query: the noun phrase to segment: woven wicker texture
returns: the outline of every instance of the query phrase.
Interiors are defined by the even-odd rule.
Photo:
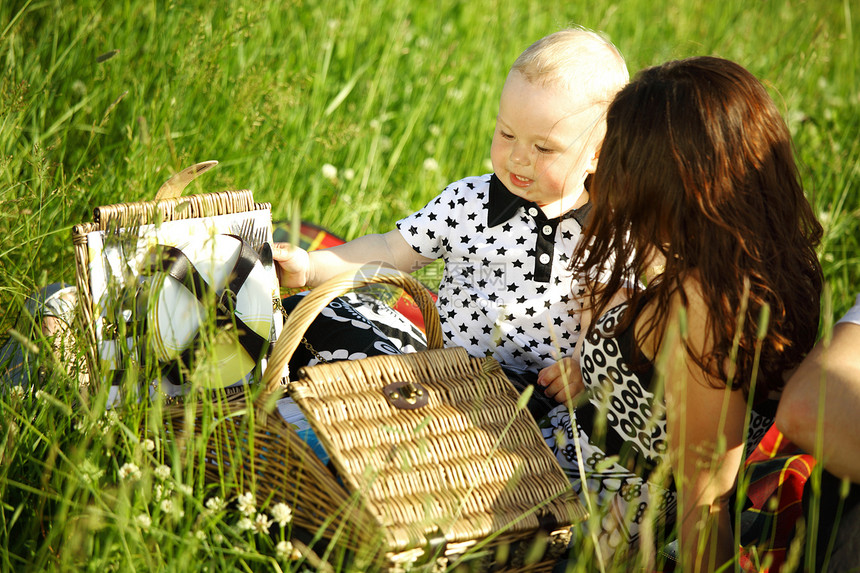
[[[531,531],[539,527],[540,516],[550,512],[557,523],[571,523],[581,515],[569,496],[569,483],[558,470],[528,412],[517,408],[517,396],[498,364],[491,360],[473,360],[460,347],[400,356],[381,356],[353,362],[340,362],[303,369],[300,382],[290,384],[290,394],[302,407],[349,488],[362,493],[362,497],[383,528],[393,549],[425,544],[438,526],[452,542],[484,537],[503,528]],[[399,381],[417,382],[429,395],[428,405],[418,410],[400,410],[389,403],[381,391],[382,385]]]
[[[199,442],[193,449],[208,482],[222,484],[235,493],[255,492],[258,502],[284,502],[293,507],[293,524],[312,532],[322,532],[327,539],[337,538],[339,543],[353,550],[381,546],[376,524],[318,457],[298,435],[294,428],[277,415],[268,415],[264,422],[253,417],[254,403],[250,394],[243,391],[228,393],[218,390],[195,402],[177,403],[166,406],[164,412],[165,425],[181,449],[188,452],[188,439]]]
[[[475,541],[494,536],[495,545],[533,537],[542,527],[561,531],[587,517],[527,411],[517,405],[518,395],[495,360],[470,358],[463,348],[441,349],[441,328],[435,306],[425,289],[410,276],[394,271],[382,271],[366,279],[344,274],[313,290],[292,312],[272,354],[264,382],[267,394],[278,388],[279,376],[308,325],[329,301],[350,289],[382,282],[403,288],[414,297],[424,316],[430,350],[408,355],[384,356],[305,367],[299,371],[299,381],[289,384],[289,393],[303,409],[349,491],[358,492],[361,509],[368,512],[377,524],[371,533],[384,535],[387,558],[430,544],[442,533],[448,543]],[[391,403],[382,390],[390,384],[406,382],[426,394],[427,404],[419,409],[400,409]]]

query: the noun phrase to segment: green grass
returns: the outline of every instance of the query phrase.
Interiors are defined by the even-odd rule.
[[[489,147],[500,89],[510,62],[533,40],[573,22],[606,32],[626,56],[630,72],[674,58],[711,53],[736,60],[765,81],[792,128],[804,184],[826,231],[820,254],[833,300],[828,319],[848,309],[860,284],[860,192],[860,70],[860,11],[847,0],[812,0],[804,2],[699,1],[535,2],[354,0],[222,2],[10,0],[0,4],[0,326],[12,326],[26,294],[53,281],[75,282],[71,226],[91,219],[94,206],[149,199],[171,174],[199,160],[218,159],[221,165],[191,185],[191,192],[251,188],[257,200],[272,202],[275,218],[290,219],[296,212],[347,237],[390,229],[396,220],[420,207],[452,179],[488,172]],[[127,420],[107,420],[94,402],[87,406],[70,379],[58,373],[47,380],[43,397],[2,398],[0,489],[2,500],[0,569],[266,569],[276,566],[274,540],[235,531],[236,517],[224,512],[200,519],[205,492],[197,473],[179,469],[169,450],[146,451]],[[163,512],[154,485],[170,483],[186,514]],[[118,476],[123,463],[137,463],[143,475],[133,486]],[[152,469],[164,463],[174,468],[172,477],[160,481]],[[336,179],[322,175],[325,163],[338,168]],[[147,530],[136,521],[143,512],[153,523]]]

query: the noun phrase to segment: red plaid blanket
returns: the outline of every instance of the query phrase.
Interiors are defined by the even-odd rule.
[[[741,544],[748,549],[742,552],[741,562],[745,570],[777,573],[786,560],[789,544],[796,521],[802,514],[802,495],[804,486],[816,463],[812,456],[803,452],[794,444],[785,438],[773,425],[755,450],[750,454],[745,463],[745,477],[739,487],[742,493],[746,485],[747,505],[741,514]]]

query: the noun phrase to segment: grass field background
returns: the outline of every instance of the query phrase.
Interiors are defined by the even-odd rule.
[[[734,59],[765,82],[791,128],[806,190],[826,231],[820,253],[829,289],[823,329],[851,304],[860,286],[860,193],[860,69],[860,9],[848,0],[773,1],[627,0],[602,2],[365,0],[220,2],[10,0],[0,6],[0,327],[11,327],[26,293],[58,279],[74,283],[71,226],[91,219],[94,206],[149,199],[171,174],[198,161],[217,159],[221,165],[192,184],[188,193],[250,188],[258,201],[271,201],[275,217],[286,220],[297,214],[347,237],[390,229],[396,220],[422,206],[449,181],[489,171],[489,148],[501,85],[514,58],[535,39],[573,23],[604,32],[626,56],[630,72],[671,59],[708,54]],[[54,402],[3,400],[0,493],[3,498],[0,569],[196,569],[290,567],[274,557],[276,540],[237,534],[218,546],[212,535],[225,536],[227,517],[197,535],[203,493],[192,487],[183,517],[147,509],[158,505],[153,496],[137,499],[119,474],[124,463],[146,454],[122,430],[83,431],[70,411],[58,377],[47,390]],[[143,511],[151,521],[147,529],[134,521]],[[146,468],[141,483],[159,482]],[[85,424],[104,423],[94,412]],[[193,486],[178,472],[171,479]]]

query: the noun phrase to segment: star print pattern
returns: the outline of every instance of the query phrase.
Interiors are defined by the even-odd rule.
[[[424,257],[444,260],[445,266],[438,294],[438,305],[446,345],[463,347],[473,356],[493,355],[502,365],[536,371],[571,353],[579,334],[580,305],[572,294],[579,286],[573,273],[567,269],[567,263],[581,236],[581,223],[571,216],[548,220],[536,205],[516,197],[504,188],[492,174],[462,179],[451,184],[419,211],[399,221],[397,226],[406,241]]]

